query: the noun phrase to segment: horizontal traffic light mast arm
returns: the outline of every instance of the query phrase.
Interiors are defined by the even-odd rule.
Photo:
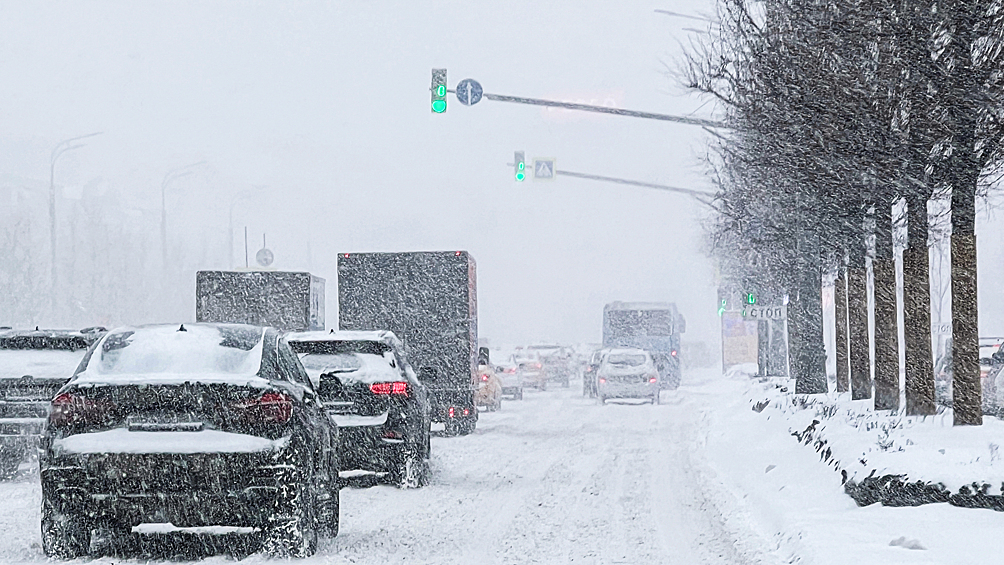
[[[715,121],[695,118],[629,110],[591,105],[522,97],[484,93],[483,97],[489,100],[551,107],[555,107],[624,116],[668,121],[713,128],[728,128],[725,124]],[[448,91],[455,94],[454,90]]]
[[[702,198],[714,198],[715,194],[710,192],[676,187],[665,185],[597,175],[560,170],[555,170],[555,175],[560,175],[599,181],[612,182],[622,184],[656,189],[685,194],[694,197],[703,202]]]

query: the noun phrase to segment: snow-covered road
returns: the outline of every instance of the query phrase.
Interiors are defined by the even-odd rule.
[[[661,405],[625,403],[602,406],[581,396],[578,381],[569,389],[527,392],[523,401],[505,401],[501,412],[483,413],[475,435],[433,439],[433,481],[427,488],[408,490],[357,483],[342,490],[342,528],[339,537],[323,541],[316,556],[302,562],[361,565],[470,563],[487,564],[676,564],[881,564],[892,563],[971,564],[1004,552],[999,532],[1004,525],[1004,512],[955,508],[942,503],[918,508],[857,507],[842,490],[839,475],[818,460],[818,454],[793,440],[785,421],[750,411],[750,380],[707,372],[688,373],[680,390],[663,392]],[[27,463],[14,481],[0,484],[0,563],[47,563],[39,544],[38,475]],[[254,549],[237,534],[227,537],[158,534],[144,537],[144,555],[124,560],[129,563],[198,561],[207,564],[234,563],[228,550]],[[105,556],[87,562],[102,564],[123,564],[121,557]],[[274,563],[268,556],[253,553],[244,563]]]
[[[476,433],[468,437],[433,438],[433,481],[426,489],[402,490],[388,486],[354,486],[342,490],[342,529],[338,538],[325,540],[309,563],[442,563],[446,561],[489,564],[548,563],[733,563],[758,562],[738,554],[733,536],[723,528],[707,479],[707,471],[698,446],[703,442],[698,408],[688,391],[696,382],[663,394],[663,405],[625,403],[602,406],[581,396],[579,382],[566,389],[527,392],[523,401],[505,401],[501,412],[483,413]],[[0,562],[44,562],[38,542],[38,476],[26,467],[16,482],[0,484],[0,526],[6,534],[0,538]],[[206,557],[204,563],[233,562],[226,554]],[[269,562],[266,556],[251,555],[246,562]],[[104,557],[92,562],[121,563],[121,558]]]

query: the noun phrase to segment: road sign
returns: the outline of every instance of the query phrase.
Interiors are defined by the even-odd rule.
[[[750,320],[786,320],[787,316],[787,307],[783,305],[781,306],[766,306],[751,304],[743,304],[742,316]]]
[[[483,93],[483,88],[478,82],[472,79],[465,79],[456,85],[455,93],[457,100],[462,104],[470,106],[476,104],[482,99]]]
[[[555,175],[555,159],[534,159],[534,178],[544,180],[553,180]]]
[[[272,251],[266,248],[261,248],[256,254],[256,261],[259,265],[263,267],[267,267],[271,265],[274,259],[274,255]]]

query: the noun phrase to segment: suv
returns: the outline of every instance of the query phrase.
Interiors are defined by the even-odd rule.
[[[178,527],[227,526],[258,528],[266,552],[301,557],[315,553],[319,531],[338,533],[337,432],[327,418],[304,369],[277,330],[246,325],[184,324],[116,328],[89,349],[72,379],[54,396],[41,445],[40,468],[42,490],[41,525],[43,551],[50,557],[69,558],[87,555],[93,530],[118,543],[140,524],[169,522]]]
[[[15,475],[21,462],[31,453],[35,452],[47,418],[50,401],[71,376],[90,345],[104,334],[105,329],[96,327],[78,331],[61,330],[5,331],[0,334],[0,479],[8,479]]]
[[[361,470],[385,474],[391,482],[405,488],[420,487],[427,483],[430,452],[431,411],[427,392],[406,360],[401,343],[391,331],[348,331],[308,332],[289,334],[289,343],[316,384],[327,413],[339,426],[342,471]]]
[[[597,374],[597,390],[601,403],[605,404],[608,398],[649,398],[653,404],[659,403],[660,388],[659,383],[659,374],[652,357],[647,351],[631,348],[610,349],[602,359]]]
[[[541,361],[546,375],[549,382],[558,382],[564,388],[570,387],[570,379],[574,370],[569,350],[559,345],[546,345],[531,345],[527,347],[528,351],[536,353]]]

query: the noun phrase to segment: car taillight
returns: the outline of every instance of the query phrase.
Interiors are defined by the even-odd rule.
[[[657,382],[657,378],[653,377],[652,376],[649,380],[650,383],[655,383]]]
[[[676,350],[671,350],[671,356],[676,357],[678,353]]]
[[[451,406],[448,410],[448,414],[449,418],[454,418],[455,416],[455,408]]]
[[[542,364],[540,363],[536,363],[535,366],[538,369],[542,368]]]
[[[256,422],[277,423],[285,423],[289,421],[292,415],[293,407],[292,399],[284,393],[276,392],[266,392],[259,397],[251,399],[242,403],[237,406],[245,419]]]
[[[604,378],[600,378],[599,381],[602,385],[602,383],[606,383],[606,379]]]
[[[481,379],[483,382],[487,382],[489,379],[489,375],[487,374],[483,374],[481,375]]]
[[[87,425],[96,424],[110,419],[113,411],[113,405],[109,402],[87,398],[86,396],[65,392],[56,396],[51,402],[51,409],[49,415],[49,424],[55,427],[64,427],[74,425]]]
[[[372,393],[379,395],[399,395],[408,396],[408,382],[385,382],[383,383],[372,383],[369,387]]]
[[[514,368],[508,368],[510,369],[505,369],[504,373],[505,372],[506,373],[512,374],[516,372],[516,369]]]
[[[586,372],[592,372],[593,368],[591,367],[587,367],[586,370]]]

